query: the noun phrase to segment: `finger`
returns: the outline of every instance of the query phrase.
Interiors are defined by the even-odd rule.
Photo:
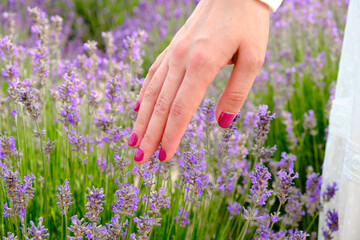
[[[136,112],[138,112],[140,108],[140,103],[142,102],[144,94],[146,90],[154,75],[160,66],[167,53],[167,49],[165,49],[157,58],[150,68],[149,69],[147,76],[146,76],[142,87],[139,94],[137,102],[136,102],[133,110]]]
[[[222,94],[219,99],[217,106],[216,113],[216,118],[220,127],[224,128],[228,128],[244,103],[253,83],[255,78],[259,71],[263,62],[263,57],[260,55],[256,56],[253,52],[249,51],[248,48],[244,48],[241,52],[234,66],[233,70],[231,74],[228,82]]]
[[[152,114],[156,100],[159,94],[168,71],[168,63],[165,59],[160,66],[153,77],[146,90],[143,96],[143,100],[142,100],[137,118],[134,125],[133,130],[128,143],[129,146],[137,148],[146,130]]]
[[[139,160],[142,163],[147,161],[157,149],[160,143],[165,127],[167,121],[170,108],[175,98],[179,88],[181,84],[185,74],[185,69],[180,67],[176,67],[175,65],[171,65],[160,93],[158,97],[149,123],[146,132],[143,137],[138,151],[143,152],[143,159],[138,158],[135,160]],[[163,156],[163,152],[161,152],[161,156]]]
[[[186,71],[185,77],[175,98],[171,107],[165,129],[161,142],[161,147],[159,153],[159,160],[164,161],[171,159],[175,152],[186,129],[194,113],[199,106],[204,96],[209,85],[215,77],[219,69],[206,66],[207,67],[200,66],[200,68],[195,64],[193,69],[190,69]]]

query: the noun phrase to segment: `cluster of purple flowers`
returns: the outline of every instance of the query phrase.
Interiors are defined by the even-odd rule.
[[[124,214],[128,216],[133,216],[134,212],[136,212],[136,211],[138,207],[139,200],[138,193],[139,195],[139,190],[138,188],[134,186],[134,184],[130,185],[128,182],[124,184],[122,184],[117,180],[119,190],[116,191],[116,195],[117,197],[115,202],[113,206],[112,205],[113,211],[114,212]]]
[[[72,202],[73,196],[72,198],[72,194],[70,190],[69,181],[70,180],[66,179],[65,178],[64,185],[60,185],[58,188],[59,193],[58,193],[55,195],[57,199],[57,205],[59,205],[63,214],[66,215],[67,212],[70,205],[74,204],[74,202]]]
[[[187,191],[186,198],[188,200],[195,204],[199,204],[199,197],[203,195],[204,191],[208,188],[210,182],[209,180],[209,176],[206,172],[206,164],[204,160],[205,153],[204,150],[200,150],[200,151],[195,148],[195,145],[190,145],[191,150],[183,153],[183,156],[179,164],[180,172],[181,186],[185,186],[185,190]]]

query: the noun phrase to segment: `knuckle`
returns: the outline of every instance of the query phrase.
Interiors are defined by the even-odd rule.
[[[146,122],[144,117],[143,114],[139,114],[137,117],[136,122],[136,127],[139,127],[137,128],[145,126]]]
[[[181,40],[180,40],[174,44],[172,51],[172,57],[174,61],[178,61],[184,58],[185,54],[186,56],[187,48],[185,42]]]
[[[147,146],[152,146],[156,144],[153,137],[149,134],[146,132],[141,142],[142,147]]]
[[[255,47],[250,47],[248,50],[248,54],[246,55],[246,59],[245,63],[247,67],[256,71],[258,71],[262,66],[264,62],[265,58],[265,54],[260,51],[260,49]]]
[[[243,92],[227,92],[226,95],[227,101],[231,103],[229,104],[236,104],[236,105],[245,101],[247,97],[247,94]]]
[[[152,99],[156,97],[157,95],[157,89],[153,86],[154,85],[150,83],[147,88],[144,94],[144,97],[150,99]]]
[[[180,116],[184,114],[185,108],[184,104],[183,103],[179,101],[175,101],[172,106],[170,112],[170,117],[174,118],[178,118]]]
[[[165,101],[164,97],[160,96],[159,97],[156,102],[155,106],[154,111],[156,114],[162,114],[167,113],[169,109],[169,104],[168,106],[166,99]]]
[[[157,67],[153,64],[149,69],[148,74],[150,77],[154,76],[155,73],[157,69]]]

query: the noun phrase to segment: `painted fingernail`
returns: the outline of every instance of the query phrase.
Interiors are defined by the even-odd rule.
[[[143,150],[140,148],[138,148],[135,153],[134,157],[134,161],[139,162],[141,162],[143,160],[144,154]]]
[[[140,103],[141,102],[137,101],[133,109],[133,111],[138,112],[140,107]]]
[[[222,112],[219,117],[218,122],[220,127],[223,128],[228,128],[232,122],[235,116],[235,114],[224,112]]]
[[[160,161],[164,161],[166,158],[166,152],[164,148],[162,147],[160,147],[159,153],[159,157],[158,155]]]
[[[131,146],[135,146],[138,140],[138,137],[136,133],[134,131],[130,137],[128,141],[128,145]]]

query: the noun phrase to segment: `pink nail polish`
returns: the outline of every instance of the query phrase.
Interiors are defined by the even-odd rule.
[[[134,131],[130,137],[128,141],[128,145],[131,146],[135,146],[138,140],[138,137],[136,133]]]
[[[219,117],[218,122],[220,127],[223,128],[228,128],[232,122],[235,116],[235,114],[224,112],[222,112]]]
[[[159,157],[158,155],[160,161],[164,161],[166,158],[166,152],[164,148],[162,147],[160,147],[159,153]]]
[[[138,112],[140,107],[140,103],[141,102],[137,101],[133,109],[133,111]]]
[[[140,148],[139,147],[136,151],[134,158],[134,161],[139,162],[141,162],[143,160],[144,154],[143,150]]]

